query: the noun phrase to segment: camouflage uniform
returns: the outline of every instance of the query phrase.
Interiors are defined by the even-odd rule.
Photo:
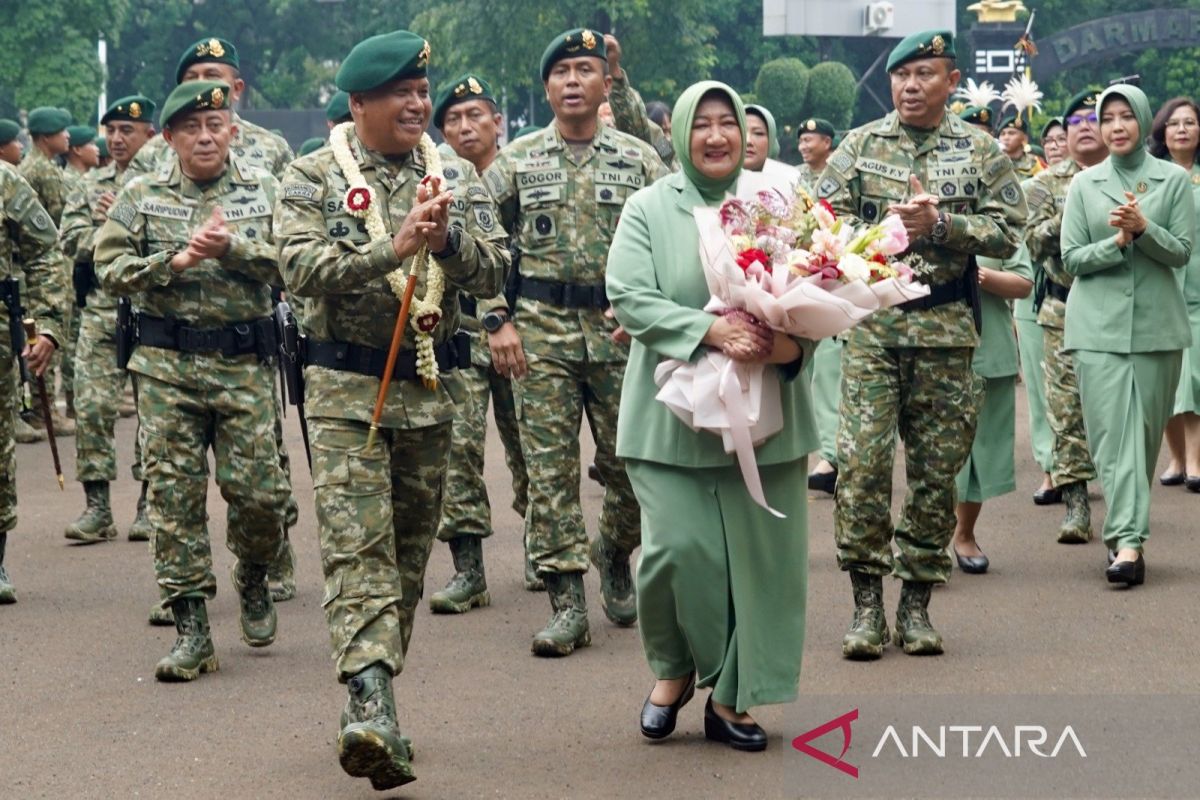
[[[843,356],[843,386],[837,454],[840,471],[836,489],[835,533],[840,568],[873,575],[895,574],[908,582],[927,584],[947,581],[952,564],[946,550],[955,526],[954,478],[970,452],[977,412],[971,368],[972,352],[978,341],[969,304],[951,301],[928,310],[882,310],[849,332]],[[849,133],[826,167],[817,191],[842,215],[869,223],[879,223],[890,205],[910,197],[909,178],[915,174],[951,216],[950,232],[944,245],[920,238],[909,250],[925,260],[918,277],[932,287],[961,281],[971,253],[1005,259],[1016,251],[1027,208],[1010,161],[992,138],[947,113],[937,130],[914,139],[894,113]],[[895,533],[900,555],[892,556],[891,482],[896,430],[904,440],[909,489]]]
[[[614,118],[614,125],[618,130],[633,136],[652,146],[664,164],[674,167],[675,163],[674,151],[671,139],[647,114],[645,105],[640,95],[630,84],[627,71],[622,70],[622,76],[613,78],[611,90],[608,98]]]
[[[230,143],[229,153],[231,159],[240,163],[269,173],[277,178],[281,177],[286,167],[294,158],[293,151],[283,138],[239,116],[234,112],[233,124],[237,126],[237,134]],[[146,142],[130,163],[128,169],[131,177],[156,171],[164,162],[170,161],[174,154],[165,139],[159,134]]]
[[[803,185],[810,187],[815,187],[819,182],[821,173],[814,172],[812,168],[806,163],[802,163],[796,167]]]
[[[628,554],[640,544],[639,508],[623,466],[615,454],[616,419],[628,347],[610,338],[617,322],[605,317],[603,289],[607,253],[624,201],[635,191],[668,173],[655,151],[644,142],[601,124],[581,156],[564,142],[555,124],[504,147],[483,175],[521,257],[522,290],[512,316],[528,361],[528,375],[515,384],[517,415],[529,479],[529,502],[526,517],[529,557],[540,573],[583,573],[588,569],[588,541],[579,500],[580,471],[578,437],[580,415],[586,412],[596,446],[596,465],[606,486],[599,526],[600,538],[619,553]],[[572,287],[596,287],[590,308],[531,298],[530,280]],[[484,312],[500,304],[483,302]]]
[[[96,269],[103,289],[111,294],[130,296],[139,315],[140,341],[128,366],[137,375],[144,475],[148,485],[147,515],[154,532],[155,567],[166,604],[186,598],[212,598],[216,592],[206,520],[209,446],[215,453],[217,483],[228,506],[227,545],[242,562],[265,565],[279,553],[290,485],[274,454],[274,366],[255,351],[228,355],[203,343],[204,331],[252,330],[262,342],[259,321],[270,317],[270,286],[280,281],[270,219],[278,185],[273,177],[233,161],[214,183],[202,188],[183,175],[175,158],[155,175],[131,178],[119,194],[95,240]],[[220,206],[233,235],[228,255],[176,275],[169,263],[216,206]],[[179,323],[178,342],[197,341],[188,351],[148,345],[146,316]]]
[[[1043,329],[1046,411],[1053,438],[1050,474],[1053,485],[1059,487],[1076,482],[1093,480],[1097,477],[1087,442],[1081,401],[1072,356],[1063,351],[1063,343],[1066,301],[1049,293],[1068,291],[1074,278],[1062,266],[1060,237],[1063,212],[1070,181],[1081,169],[1075,161],[1069,158],[1040,173],[1029,184],[1027,194],[1030,212],[1030,220],[1025,234],[1030,253],[1035,263],[1039,281],[1048,282],[1037,319]]]
[[[394,675],[402,670],[430,549],[438,527],[455,404],[465,397],[458,370],[443,372],[433,392],[416,379],[395,380],[388,393],[378,436],[369,452],[365,445],[380,377],[308,364],[305,375],[315,497],[325,579],[324,601],[338,677],[342,683],[379,661]],[[328,147],[294,161],[286,170],[275,220],[281,267],[289,292],[304,299],[310,354],[316,342],[371,348],[386,354],[399,304],[384,277],[400,267],[390,239],[371,242],[364,223],[347,213],[343,199],[349,186]],[[440,262],[447,278],[440,323],[434,332],[435,345],[449,345],[459,325],[457,288],[482,296],[495,296],[502,287],[510,259],[491,199],[469,165],[446,157],[445,165],[462,175],[450,219],[463,230],[458,251]],[[354,135],[350,147],[367,180],[390,213],[384,220],[389,231],[396,231],[415,200],[418,183],[427,171],[418,151],[399,161],[366,150]],[[400,361],[413,355],[412,338],[407,335]],[[425,294],[423,276],[416,296]]]
[[[1046,169],[1045,165],[1041,161],[1034,153],[1026,151],[1020,158],[1013,161],[1013,169],[1021,180],[1024,180],[1035,176]]]

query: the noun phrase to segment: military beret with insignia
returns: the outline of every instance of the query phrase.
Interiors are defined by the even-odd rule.
[[[98,132],[93,127],[86,125],[72,125],[67,128],[69,136],[69,147],[79,147],[94,141]]]
[[[429,43],[423,38],[409,31],[399,30],[370,37],[356,44],[343,61],[335,77],[336,87],[348,93],[368,91],[394,80],[426,77],[430,51]]]
[[[495,99],[490,85],[482,77],[468,73],[443,86],[439,91],[433,107],[432,121],[435,127],[442,129],[445,113],[453,106],[459,103],[474,100],[486,100],[495,103]]]
[[[325,107],[325,115],[327,120],[331,122],[338,123],[350,121],[352,117],[349,106],[349,96],[347,92],[339,90],[332,95]]]
[[[586,28],[577,28],[559,35],[546,48],[541,59],[541,76],[544,83],[548,78],[551,68],[561,60],[585,56],[593,56],[607,61],[606,45],[603,35]]]
[[[998,132],[1008,128],[1012,128],[1027,134],[1028,123],[1020,116],[1016,114],[1009,114],[1002,118],[997,129]]]
[[[69,113],[62,109],[54,107],[38,107],[29,112],[27,126],[30,134],[44,135],[55,134],[69,127],[72,121]]]
[[[125,120],[135,122],[145,122],[152,123],[157,106],[153,101],[142,95],[131,95],[117,100],[110,105],[100,120],[101,124],[106,124],[113,121]]]
[[[110,152],[107,145],[106,139],[103,137],[99,137],[95,140],[101,158],[110,158]]]
[[[1097,87],[1089,87],[1072,96],[1064,109],[1063,118],[1065,119],[1071,116],[1077,111],[1081,109],[1086,109],[1090,110],[1094,109],[1101,93],[1101,89]]]
[[[223,63],[240,70],[240,64],[236,48],[227,40],[213,37],[209,37],[198,41],[185,50],[177,64],[176,83],[182,82],[184,74],[191,65],[198,63]]]
[[[313,137],[304,141],[300,147],[298,153],[299,156],[304,156],[322,147],[326,144],[326,140],[320,137]]]
[[[797,130],[797,135],[800,136],[806,133],[818,133],[832,138],[836,135],[836,131],[834,127],[829,121],[819,118],[809,118],[800,123]]]
[[[0,146],[8,144],[17,138],[20,132],[20,126],[17,122],[7,119],[0,119]]]
[[[886,71],[890,72],[894,69],[913,60],[937,57],[956,59],[954,35],[950,30],[931,30],[913,34],[901,40],[891,52],[887,60]]]
[[[989,108],[977,106],[968,106],[958,114],[959,118],[968,123],[974,125],[981,125],[990,128],[991,122],[993,118],[993,113]]]
[[[1039,135],[1040,140],[1044,140],[1052,128],[1056,126],[1061,128],[1064,127],[1063,119],[1059,117],[1051,117],[1042,128]]]
[[[230,88],[227,84],[216,81],[190,81],[181,84],[175,88],[164,102],[160,116],[160,126],[166,128],[176,116],[190,112],[213,110],[229,110]]]

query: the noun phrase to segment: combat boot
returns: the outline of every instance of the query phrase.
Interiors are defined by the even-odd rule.
[[[475,536],[458,536],[448,542],[456,572],[444,589],[434,593],[430,600],[431,612],[445,614],[452,613],[459,614],[464,613],[475,607],[484,607],[490,605],[490,594],[487,589],[482,556],[482,538]]]
[[[0,532],[0,604],[11,604],[17,602],[16,592],[3,564],[6,547],[7,537],[7,532]]]
[[[264,647],[273,643],[276,634],[277,616],[267,584],[267,565],[238,560],[233,570],[233,584],[239,596],[241,633],[243,641],[251,647]]]
[[[528,538],[525,536],[524,545],[524,577],[525,587],[527,591],[540,592],[545,590],[545,583],[537,573],[536,567],[530,555],[528,545]]]
[[[275,602],[283,602],[293,599],[296,594],[296,586],[294,574],[295,558],[295,550],[285,535],[284,542],[277,557],[273,560],[268,569],[268,584],[270,589],[271,599]]]
[[[637,619],[636,595],[629,562],[629,554],[619,551],[598,535],[593,541],[590,547],[590,560],[599,572],[602,591],[602,606],[607,617],[614,623],[621,626],[630,626],[636,623]]]
[[[45,431],[34,427],[21,416],[19,414],[14,416],[14,440],[18,443],[27,444],[45,441],[47,438]]]
[[[110,489],[108,481],[86,481],[84,485],[86,501],[86,508],[76,520],[67,526],[64,534],[66,539],[87,543],[93,543],[115,539],[118,532],[113,520],[110,501]]]
[[[155,671],[156,680],[166,682],[194,681],[200,674],[218,671],[219,666],[211,638],[204,598],[185,597],[174,600],[171,604],[178,636],[170,653],[158,662]]]
[[[152,529],[146,513],[147,495],[147,483],[142,481],[135,519],[129,529],[127,535],[128,541],[149,541]]]
[[[357,777],[368,777],[375,790],[386,790],[406,784],[416,779],[411,767],[411,746],[400,733],[397,722],[390,672],[377,661],[348,680],[347,685],[349,696],[347,705],[342,715],[342,725],[337,744],[340,764],[347,774]]]
[[[843,638],[843,657],[854,660],[873,660],[881,657],[889,634],[883,602],[882,576],[856,571],[849,571],[856,608],[851,626]]]
[[[577,647],[587,646],[591,644],[583,579],[583,574],[578,572],[565,573],[546,573],[544,579],[554,613],[546,628],[534,636],[531,649],[534,654],[545,657],[558,657],[570,655]]]
[[[61,437],[65,437],[74,436],[76,432],[76,422],[59,413],[56,406],[51,413],[53,426],[56,436]]]
[[[1093,534],[1090,515],[1090,505],[1087,494],[1087,485],[1085,481],[1078,481],[1061,487],[1066,509],[1065,517],[1061,525],[1057,541],[1064,544],[1086,544],[1091,541]]]
[[[903,581],[893,640],[894,645],[902,646],[905,653],[912,655],[938,655],[943,653],[942,637],[932,626],[929,620],[927,610],[932,590],[932,584],[927,582]]]

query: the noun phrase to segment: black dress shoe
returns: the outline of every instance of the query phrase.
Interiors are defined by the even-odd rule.
[[[832,495],[835,491],[836,483],[838,472],[835,467],[832,471],[823,473],[813,472],[808,475],[807,484],[809,489],[815,491],[822,491]]]
[[[957,561],[960,570],[969,574],[986,574],[990,563],[988,558],[984,553],[979,556],[965,557],[959,554],[957,550],[951,547]]]
[[[1186,489],[1190,492],[1196,493],[1200,493],[1200,476],[1194,476],[1188,475],[1185,480]]]
[[[679,698],[673,703],[667,706],[659,706],[652,703],[648,696],[645,702],[640,714],[640,728],[643,735],[652,739],[663,739],[675,730],[678,711],[692,699],[695,690],[696,676],[694,671]]]
[[[1109,549],[1107,551],[1107,563],[1110,567],[1115,561],[1116,559],[1116,551]]]
[[[1033,494],[1033,498],[1034,504],[1040,506],[1058,504],[1062,502],[1062,489],[1053,487],[1049,489],[1040,489]]]
[[[1166,486],[1177,486],[1185,483],[1186,477],[1184,473],[1162,474],[1159,479],[1161,485]]]
[[[706,704],[704,718],[705,736],[709,740],[726,744],[736,750],[752,752],[765,750],[767,746],[767,734],[758,724],[741,724],[729,722],[718,715],[713,708],[711,696]]]
[[[1115,562],[1106,569],[1107,580],[1111,583],[1123,583],[1130,587],[1143,584],[1145,579],[1145,564],[1143,556],[1139,553],[1138,558],[1134,561]]]

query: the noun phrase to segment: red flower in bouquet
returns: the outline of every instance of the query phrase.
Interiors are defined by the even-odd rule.
[[[369,208],[371,201],[371,194],[368,188],[362,187],[356,187],[349,190],[346,197],[346,206],[352,213],[359,214],[363,213]]]
[[[769,258],[763,250],[758,248],[749,248],[739,253],[736,260],[739,267],[744,271],[748,270],[753,263],[758,262],[766,272],[771,272],[771,266]]]

